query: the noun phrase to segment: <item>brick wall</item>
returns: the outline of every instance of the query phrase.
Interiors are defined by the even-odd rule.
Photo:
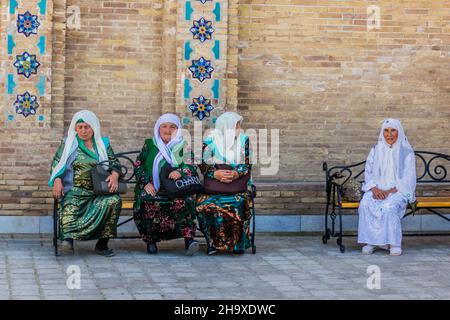
[[[241,0],[239,8],[239,79],[238,110],[245,116],[247,127],[281,128],[281,172],[272,180],[322,182],[321,162],[328,159],[331,163],[354,162],[364,159],[377,137],[381,120],[385,117],[393,117],[401,119],[411,143],[416,149],[432,149],[449,153],[448,139],[450,128],[446,120],[450,115],[450,74],[450,1],[386,0],[378,1],[288,0]],[[381,29],[367,30],[367,9],[368,5],[378,5],[381,10]]]
[[[77,5],[81,10],[81,30],[67,30],[66,42],[65,107],[65,128],[69,125],[74,113],[82,109],[89,109],[98,114],[101,120],[103,134],[110,136],[115,152],[141,148],[144,140],[152,131],[153,123],[161,111],[162,31],[162,11],[163,5],[161,0],[146,1],[142,0],[131,1],[113,0],[106,1],[68,0],[68,5]]]

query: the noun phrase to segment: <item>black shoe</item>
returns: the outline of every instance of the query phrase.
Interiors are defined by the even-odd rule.
[[[218,250],[213,246],[208,246],[207,251],[207,255],[214,255],[218,253]]]
[[[244,254],[245,251],[242,249],[234,249],[233,252],[233,254]]]
[[[111,257],[115,255],[114,251],[113,250],[109,248],[101,249],[97,246],[95,246],[95,253],[96,253],[103,256],[107,257]]]
[[[199,249],[199,245],[198,241],[191,239],[187,241],[185,241],[186,256],[191,256],[195,254]]]
[[[147,252],[150,254],[155,254],[159,251],[158,250],[156,243],[147,243]]]

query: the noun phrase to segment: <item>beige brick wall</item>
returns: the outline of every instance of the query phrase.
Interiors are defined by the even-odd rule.
[[[100,116],[103,134],[110,136],[115,151],[123,151],[141,147],[145,138],[152,132],[152,123],[161,112],[162,58],[163,2],[159,0],[138,0],[134,1],[112,0],[106,1],[68,0],[66,5],[75,5],[81,8],[81,30],[67,30],[66,43],[65,106],[65,128],[69,125],[73,114],[81,109],[89,109]]]
[[[450,153],[448,144],[450,107],[449,73],[450,61],[450,1],[387,0],[375,1],[295,0],[241,0],[239,8],[239,78],[238,109],[245,117],[247,127],[281,128],[281,172],[274,180],[318,182],[322,180],[320,163],[326,159],[332,163],[351,162],[365,158],[371,145],[375,143],[381,121],[385,116],[401,119],[412,145],[418,149],[432,149]],[[367,31],[366,22],[368,5],[378,5],[381,10],[381,29]]]
[[[225,78],[229,108],[238,110],[245,118],[244,128],[281,129],[281,169],[278,175],[271,177],[254,176],[261,192],[257,202],[258,214],[315,214],[323,212],[324,204],[322,160],[333,164],[358,161],[364,158],[377,137],[379,124],[384,117],[396,117],[402,120],[410,141],[416,149],[429,149],[448,153],[450,77],[450,1],[417,1],[255,0],[229,0],[228,4],[227,73]],[[151,132],[154,121],[161,111],[175,111],[177,68],[177,42],[170,30],[177,29],[176,17],[182,17],[174,0],[53,0],[51,104],[51,126],[47,128],[6,127],[3,108],[0,112],[0,215],[47,215],[51,209],[50,191],[46,184],[50,160],[74,112],[84,108],[92,109],[101,119],[104,135],[110,135],[115,151],[138,149]],[[81,30],[66,29],[66,7],[77,4],[81,9]],[[368,31],[366,25],[368,5],[378,5],[381,10],[381,29]],[[0,104],[4,105],[3,94],[5,89],[3,78],[0,82]],[[6,34],[4,29],[0,29],[0,36],[4,39]],[[0,55],[0,62],[4,65],[6,58]]]

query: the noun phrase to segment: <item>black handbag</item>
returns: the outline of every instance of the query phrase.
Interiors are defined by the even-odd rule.
[[[190,165],[185,165],[180,169],[181,179],[173,180],[168,177],[172,171],[176,170],[176,168],[172,168],[167,162],[161,169],[160,176],[161,190],[157,193],[161,195],[161,196],[165,196],[171,199],[178,198],[184,198],[192,195],[197,194],[203,193],[203,186],[195,168]]]
[[[95,195],[104,195],[121,194],[125,194],[127,191],[127,185],[119,176],[118,187],[116,192],[109,192],[108,182],[105,180],[112,174],[102,166],[104,165],[102,164],[109,163],[109,161],[105,161],[98,163],[95,167],[91,169],[91,174],[93,189]]]

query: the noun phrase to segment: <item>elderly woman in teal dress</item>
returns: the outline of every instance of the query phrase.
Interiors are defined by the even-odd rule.
[[[52,189],[54,198],[61,199],[61,205],[59,210],[60,222],[60,232],[59,237],[62,241],[62,252],[67,253],[74,253],[73,240],[89,240],[98,239],[95,248],[95,252],[104,256],[114,256],[114,251],[108,247],[108,240],[116,236],[117,223],[121,209],[121,198],[118,194],[104,195],[94,195],[90,172],[99,162],[109,161],[110,175],[107,179],[110,192],[114,193],[118,187],[118,179],[120,175],[120,163],[114,155],[108,138],[101,136],[99,121],[95,114],[87,110],[82,110],[74,115],[66,137],[57,150],[52,162],[49,184]]]
[[[246,192],[236,194],[221,194],[209,195],[205,194],[198,196],[196,209],[199,226],[205,237],[207,244],[207,255],[214,255],[219,249],[230,250],[237,254],[244,253],[244,250],[250,247],[250,221],[251,215],[249,207],[250,198]],[[245,175],[251,174],[249,138],[241,132],[242,117],[238,114],[233,112],[226,112],[217,119],[213,132],[203,142],[203,159],[200,167],[204,176],[221,181],[223,183],[229,183]],[[219,170],[213,164],[229,164],[233,170]]]

